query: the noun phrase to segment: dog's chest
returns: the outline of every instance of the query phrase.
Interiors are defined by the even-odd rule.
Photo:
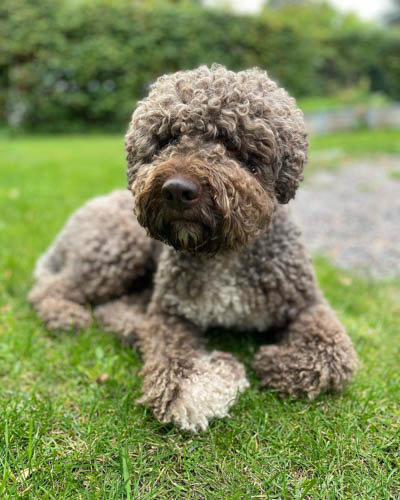
[[[172,270],[163,299],[165,306],[176,314],[186,318],[202,328],[217,327],[231,327],[236,329],[247,330],[252,329],[263,330],[269,325],[270,321],[265,295],[257,285],[256,277],[246,270],[234,255],[231,259],[223,258],[215,258],[201,263],[186,261],[180,262],[179,266]]]

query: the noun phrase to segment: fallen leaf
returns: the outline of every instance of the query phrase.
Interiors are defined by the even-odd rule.
[[[104,373],[100,375],[96,378],[96,383],[100,385],[101,384],[102,384],[109,379],[109,374],[105,373]]]

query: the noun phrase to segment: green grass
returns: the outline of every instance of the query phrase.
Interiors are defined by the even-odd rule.
[[[333,134],[316,136],[312,137],[310,141],[310,155],[312,156],[314,152],[337,149],[349,155],[355,155],[366,156],[372,154],[378,154],[382,153],[391,154],[400,154],[400,130],[396,129],[379,129],[375,130],[365,129],[355,131],[343,132]]]
[[[389,178],[397,180],[400,180],[400,169],[393,169],[395,170],[391,170],[388,175],[389,175]]]
[[[364,129],[336,133],[332,134],[314,136],[310,137],[309,163],[305,172],[306,178],[314,173],[316,169],[323,168],[335,169],[342,166],[356,158],[362,158],[366,159],[370,162],[382,155],[400,155],[400,130],[396,129],[378,129],[376,130]]]
[[[316,266],[320,283],[347,328],[363,363],[353,383],[341,394],[325,395],[312,402],[281,399],[271,391],[260,391],[253,373],[248,369],[252,385],[231,411],[231,418],[213,422],[207,434],[190,435],[156,422],[149,411],[134,404],[140,393],[139,356],[96,327],[77,334],[54,335],[46,332],[26,302],[26,294],[31,284],[31,271],[38,254],[45,249],[72,210],[89,197],[125,184],[122,138],[113,136],[23,138],[0,141],[0,498],[108,498],[156,499],[195,498],[328,498],[397,498],[400,490],[400,373],[399,369],[400,293],[399,283],[369,283],[332,268],[327,262],[317,259]],[[224,335],[216,333],[211,346],[230,350],[248,365],[256,344],[250,335]],[[339,136],[313,141],[313,149],[339,144]],[[356,146],[362,134],[353,139],[346,133],[347,143]],[[95,379],[106,372],[109,377],[103,384],[97,383]],[[395,140],[390,132],[389,139],[382,138],[381,145]]]
[[[369,94],[356,89],[349,89],[335,96],[317,96],[305,97],[297,99],[297,102],[300,108],[305,112],[313,112],[328,111],[359,106],[365,107],[366,106],[375,108],[387,105],[390,101],[385,95],[377,93],[378,94]]]

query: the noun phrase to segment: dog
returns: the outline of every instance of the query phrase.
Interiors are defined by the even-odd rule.
[[[49,330],[88,328],[92,321],[90,306],[101,327],[118,334],[126,343],[138,343],[143,359],[143,395],[139,402],[151,408],[158,420],[194,432],[207,429],[210,419],[226,417],[237,396],[249,386],[244,366],[229,353],[206,350],[203,332],[212,327],[259,332],[265,338],[252,363],[262,385],[291,396],[312,399],[324,390],[340,390],[351,378],[357,366],[357,358],[351,341],[316,283],[313,268],[287,204],[294,196],[302,177],[308,146],[303,117],[294,100],[263,71],[257,68],[235,73],[218,65],[161,76],[134,111],[126,136],[128,190],[115,192],[91,200],[73,214],[48,250],[39,258],[35,271],[35,283],[28,298]],[[268,344],[272,327],[283,333],[278,343]]]

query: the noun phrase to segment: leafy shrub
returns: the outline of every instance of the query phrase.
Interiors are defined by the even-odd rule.
[[[368,77],[374,90],[380,90],[398,98],[400,90],[398,52],[400,39],[377,30],[368,31],[357,25],[352,31],[334,29],[329,18],[321,33],[316,27],[318,23],[313,22],[312,29],[304,29],[304,23],[296,21],[298,16],[278,14],[247,16],[199,7],[195,2],[134,2],[130,0],[77,0],[73,2],[64,0],[1,0],[0,10],[0,114],[9,125],[37,130],[81,130],[88,126],[106,129],[120,129],[126,125],[135,102],[146,94],[149,86],[158,75],[214,62],[219,62],[235,70],[257,65],[268,69],[269,73],[296,96],[323,95],[343,85],[355,85],[361,77]]]

